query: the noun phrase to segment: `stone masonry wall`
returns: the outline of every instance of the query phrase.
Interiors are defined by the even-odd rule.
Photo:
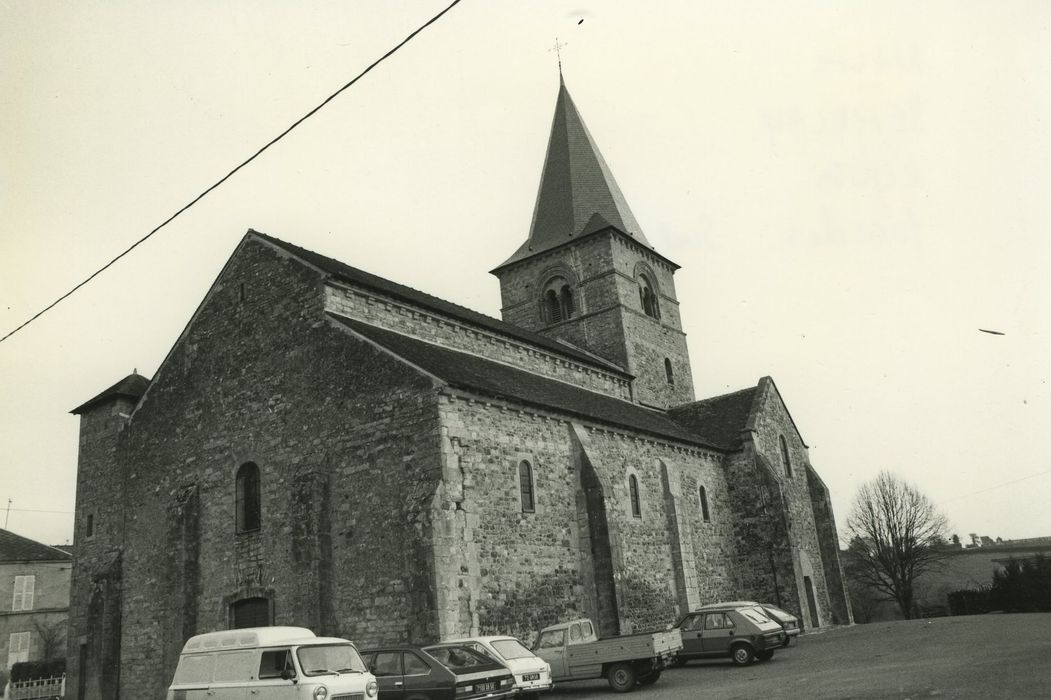
[[[818,537],[818,531],[807,474],[810,467],[807,449],[793,423],[772,381],[767,377],[760,382],[759,394],[760,408],[757,414],[753,441],[756,452],[762,454],[775,469],[789,524],[789,537],[795,560],[795,583],[798,593],[797,600],[786,602],[786,608],[795,613],[804,613],[799,617],[810,626],[822,626],[832,623],[831,602],[824,572],[823,557],[832,553],[826,550],[824,554]],[[803,576],[809,577],[813,583],[818,620],[812,620],[809,613]],[[785,437],[792,469],[790,477],[782,457],[779,436]]]
[[[504,320],[581,346],[624,367],[635,376],[634,389],[636,399],[653,406],[665,407],[690,402],[694,397],[689,358],[676,300],[672,266],[639,244],[614,233],[606,233],[583,238],[575,243],[521,262],[500,272]],[[570,282],[578,308],[574,318],[550,326],[541,316],[539,296],[547,280],[558,274]],[[639,274],[646,274],[655,285],[659,296],[660,320],[644,315],[638,289]],[[673,382],[667,380],[664,358],[670,359],[673,370]]]
[[[370,290],[331,283],[326,288],[326,306],[330,311],[427,341],[516,366],[529,371],[573,384],[590,390],[625,399],[630,398],[630,388],[628,380],[616,374],[523,342],[512,337],[500,335],[490,330],[471,326],[461,321],[384,296]]]
[[[606,554],[613,564],[619,620],[613,629],[623,632],[661,629],[676,618],[679,610],[660,465],[674,462],[682,487],[678,509],[686,538],[694,601],[724,598],[731,590],[732,526],[720,455],[617,432],[583,427],[584,443],[575,440],[571,423],[543,411],[461,395],[441,400],[446,476],[435,502],[436,546],[444,635],[513,634],[529,641],[540,627],[583,615],[597,620],[596,573],[580,468],[584,461],[599,474],[605,489],[605,511],[613,551]],[[526,459],[533,470],[535,512],[523,512],[518,467]],[[627,484],[628,470],[639,478],[643,518],[632,517]],[[702,482],[707,486],[711,519],[703,523],[697,493]]]
[[[800,602],[799,589],[796,582],[796,568],[785,506],[777,477],[770,465],[758,457],[749,443],[745,449],[729,456],[726,463],[728,480],[731,484],[731,506],[734,512],[735,562],[734,572],[738,588],[733,598],[769,602],[798,613]]]
[[[616,573],[621,632],[657,630],[674,621],[683,610],[680,601],[685,599],[688,605],[710,602],[731,590],[729,573],[732,569],[732,531],[725,479],[718,454],[669,444],[623,433],[594,429],[589,431],[590,443],[589,457],[594,467],[604,473],[613,491],[607,511],[619,535],[621,570]],[[669,519],[662,466],[671,466],[670,474],[677,475],[679,482],[676,518]],[[677,576],[673,537],[670,528],[676,521],[682,542],[680,560],[688,569]],[[629,475],[635,475],[639,488],[641,518],[633,516],[629,491]],[[710,522],[704,522],[699,503],[699,487],[706,486],[709,503]],[[676,579],[685,581],[690,591],[676,591]]]
[[[581,535],[578,528],[576,497],[580,477],[574,472],[569,423],[538,411],[453,396],[442,400],[443,437],[447,473],[435,505],[436,550],[443,561],[437,568],[441,588],[446,591],[443,634],[448,636],[470,634],[511,634],[526,639],[542,627],[558,621],[594,614],[593,592],[585,588],[582,568]],[[518,464],[528,460],[533,474],[535,512],[523,512]]]
[[[830,612],[832,624],[853,624],[853,615],[842,567],[839,556],[840,548],[837,530],[829,492],[820,478],[810,465],[806,465],[806,475],[809,488],[816,527],[817,538],[821,548],[822,564],[831,607]]]
[[[83,685],[88,700],[113,697],[119,672],[119,659],[103,654],[103,644],[98,627],[91,624],[89,613],[93,593],[99,590],[100,582],[111,576],[120,565],[120,554],[124,536],[125,471],[114,459],[118,437],[134,407],[130,398],[114,397],[95,406],[80,415],[80,421],[76,500],[74,526],[74,557],[69,598],[69,628],[67,634],[67,688],[78,689]],[[110,613],[119,615],[119,596],[109,604]],[[80,669],[82,644],[85,660],[91,662],[91,669]],[[94,531],[88,537],[87,522],[90,514]]]
[[[330,322],[324,315],[322,281],[316,273],[268,245],[249,238],[239,249],[160,371],[120,439],[115,462],[128,472],[129,531],[125,551],[121,697],[162,698],[183,642],[188,635],[230,627],[232,602],[249,597],[268,599],[274,624],[300,625],[367,644],[436,637],[436,607],[429,558],[431,535],[427,509],[440,476],[439,437],[434,386],[407,366]],[[235,473],[247,461],[258,465],[261,475],[261,528],[255,532],[236,532]]]

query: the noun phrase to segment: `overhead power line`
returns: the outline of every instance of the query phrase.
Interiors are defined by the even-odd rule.
[[[411,33],[404,39],[371,64],[355,77],[341,87],[238,165],[149,232],[111,260],[57,299],[0,339],[3,342],[30,324],[81,288],[144,242],[243,168],[346,90],[405,45],[420,33],[438,20],[462,0],[454,0],[449,5]]]
[[[993,485],[983,489],[944,500],[937,503],[940,505],[987,492],[992,490],[1024,481],[1051,473],[1051,469],[1033,474],[1013,480]]]

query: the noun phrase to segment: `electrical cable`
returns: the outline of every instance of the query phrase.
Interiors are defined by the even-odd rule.
[[[399,43],[319,104],[289,126],[282,132],[220,179],[210,186],[152,230],[129,247],[57,299],[16,328],[0,338],[0,342],[5,341],[63,301],[129,253],[203,198],[264,152],[354,84],[378,65],[396,52],[425,29],[438,20],[462,0],[454,0],[448,6],[414,31]]]

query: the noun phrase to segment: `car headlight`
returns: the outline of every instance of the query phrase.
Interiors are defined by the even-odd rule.
[[[319,685],[313,692],[313,696],[314,700],[326,700],[328,697],[328,691],[327,687],[323,685]]]
[[[378,692],[378,683],[374,680],[370,680],[366,687],[366,693],[368,697],[373,698],[377,696]]]

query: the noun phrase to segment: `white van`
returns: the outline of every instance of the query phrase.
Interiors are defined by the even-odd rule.
[[[186,641],[166,700],[331,700],[370,700],[377,697],[378,687],[374,676],[369,672],[353,644],[345,639],[317,637],[308,629],[296,627],[263,627],[214,632],[195,636]]]

